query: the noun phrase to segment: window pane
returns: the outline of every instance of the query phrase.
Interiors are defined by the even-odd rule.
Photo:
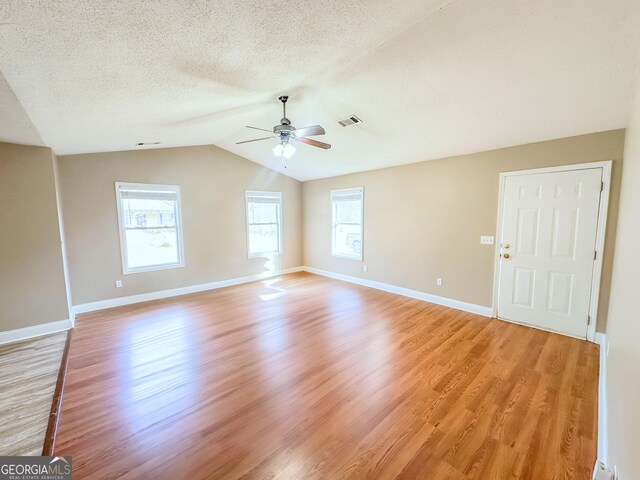
[[[362,229],[362,217],[363,193],[362,189],[354,188],[352,189],[335,190],[331,192],[331,198],[333,210],[332,254],[336,256],[347,257],[358,260],[362,259],[363,240]]]
[[[280,252],[281,222],[281,194],[277,192],[246,191],[246,198],[248,241],[248,252],[249,256],[256,256]]]
[[[124,199],[122,203],[124,211],[125,228],[170,226],[175,228],[176,210],[176,201],[145,199]]]
[[[249,254],[252,255],[262,253],[274,252],[279,250],[278,228],[277,224],[272,225],[249,225]]]
[[[136,268],[179,263],[179,255],[177,231],[175,227],[166,229],[147,229],[141,230],[129,229],[125,230],[128,268]]]
[[[125,262],[123,274],[158,268],[168,268],[183,265],[183,249],[181,243],[180,192],[179,186],[142,184],[129,184],[117,182],[116,186],[118,194],[119,208],[119,221],[122,243],[122,256]]]
[[[342,201],[340,202],[336,202],[336,216],[335,223],[361,223],[361,201]]]
[[[351,225],[337,224],[335,228],[334,251],[335,256],[336,255],[360,257],[362,250],[362,244],[361,225]]]
[[[254,203],[249,203],[249,223],[277,223],[277,211],[278,205],[276,204]]]

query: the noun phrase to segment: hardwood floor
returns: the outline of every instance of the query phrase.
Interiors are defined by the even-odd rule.
[[[52,400],[56,384],[67,333],[63,332],[19,342],[0,346],[0,455],[41,455],[47,429]]]
[[[74,479],[141,478],[230,478],[335,479],[349,478],[506,479],[590,478],[596,455],[598,347],[589,343],[301,272],[255,283],[79,316],[71,350],[55,453],[73,456]]]

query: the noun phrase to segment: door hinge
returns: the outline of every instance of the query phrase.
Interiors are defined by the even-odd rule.
[[[604,183],[602,180],[601,185],[601,191],[600,189],[601,193],[604,189]]]
[[[591,317],[589,314],[587,321],[587,325],[590,325],[591,323]]]
[[[595,250],[594,253],[594,260],[598,259],[597,258],[597,250]]]

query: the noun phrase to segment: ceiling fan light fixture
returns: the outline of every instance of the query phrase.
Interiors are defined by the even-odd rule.
[[[287,142],[283,141],[278,144],[273,148],[273,152],[275,156],[282,157],[288,159],[294,154],[296,150],[294,146]]]
[[[283,156],[284,152],[284,146],[282,143],[278,143],[273,149],[273,151],[274,155],[279,157]]]
[[[289,143],[286,143],[283,148],[283,152],[282,155],[285,159],[289,159],[295,152],[296,150],[294,146]]]

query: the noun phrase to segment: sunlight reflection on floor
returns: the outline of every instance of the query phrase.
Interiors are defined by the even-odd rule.
[[[135,322],[130,325],[123,340],[123,350],[126,354],[122,361],[126,364],[120,371],[126,378],[123,384],[127,387],[120,398],[123,414],[127,416],[132,431],[137,431],[148,426],[161,419],[192,406],[196,402],[197,380],[196,369],[194,365],[194,347],[191,334],[193,329],[188,312],[178,308],[169,310],[160,318],[156,315],[152,322],[148,321]]]

